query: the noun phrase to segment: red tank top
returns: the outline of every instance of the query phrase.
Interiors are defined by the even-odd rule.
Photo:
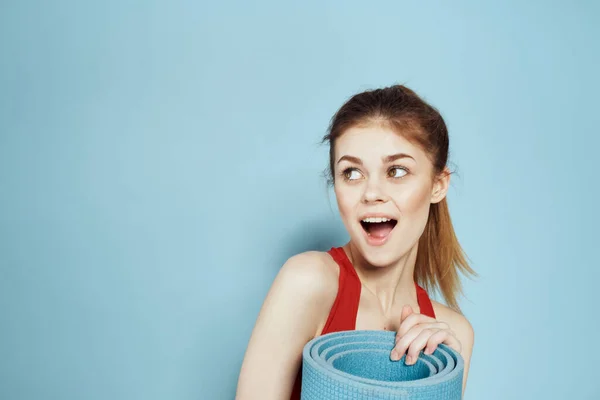
[[[332,247],[328,252],[339,266],[339,281],[338,292],[333,304],[327,320],[321,334],[350,330],[355,330],[356,318],[359,304],[361,289],[361,282],[352,264],[346,254],[343,248],[339,247]],[[420,309],[420,313],[435,318],[433,307],[427,292],[415,282],[418,304]],[[302,372],[300,367],[293,389],[290,400],[300,400]]]

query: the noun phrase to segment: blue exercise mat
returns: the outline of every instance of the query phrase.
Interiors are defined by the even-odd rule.
[[[395,343],[395,332],[387,331],[369,331],[364,330],[335,332],[316,337],[305,345],[303,352],[301,400],[314,400],[348,399],[357,400],[461,400],[464,360],[460,354],[445,344],[440,344],[432,355],[425,355],[422,350],[417,361],[414,365],[405,365],[405,355],[398,361],[391,361],[390,355]]]

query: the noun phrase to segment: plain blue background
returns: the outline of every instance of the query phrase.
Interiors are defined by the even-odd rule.
[[[71,1],[1,1],[0,19],[0,399],[232,399],[243,355],[263,298],[283,261],[301,251],[341,245],[348,239],[322,174],[327,164],[327,147],[317,145],[335,111],[355,92],[398,83],[407,84],[440,110],[450,128],[451,167],[456,170],[448,197],[456,232],[480,279],[464,281],[466,297],[460,303],[477,334],[465,399],[600,399],[597,292],[600,265],[597,254],[598,136],[600,7],[592,1],[534,2],[299,2]]]

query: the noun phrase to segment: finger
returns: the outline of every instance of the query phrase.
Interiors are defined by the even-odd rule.
[[[415,338],[411,343],[408,349],[407,354],[405,361],[406,364],[409,365],[416,363],[420,351],[425,348],[431,336],[436,333],[446,333],[446,336],[448,332],[440,329],[430,328],[426,328],[421,331]]]
[[[413,327],[401,337],[399,339],[392,350],[391,360],[398,360],[402,357],[413,341],[424,329],[428,329],[439,330],[444,328],[444,325],[441,323],[431,323],[427,324],[419,324]]]
[[[413,313],[404,319],[401,323],[398,329],[396,336],[396,341],[404,335],[414,326],[418,324],[427,323],[437,323],[437,322],[445,324],[444,322],[438,321],[436,319],[423,314]]]
[[[411,315],[415,313],[414,312],[411,306],[407,304],[405,304],[402,308],[400,319],[400,327],[404,321]],[[397,333],[395,338],[395,342],[397,342],[401,336]]]
[[[414,311],[410,305],[404,305],[402,309],[401,315],[400,322],[401,323],[410,315],[414,313]]]
[[[425,348],[424,353],[429,355],[433,353],[437,348],[440,343],[445,342],[443,341],[447,339],[447,336],[443,334],[443,331],[442,331],[434,333],[432,336],[431,335],[427,343]]]
[[[442,342],[455,350],[460,353],[462,350],[462,344],[458,338],[456,336],[454,331],[450,330],[448,330],[448,335]]]
[[[460,353],[462,349],[462,345],[460,341],[456,337],[453,331],[447,330],[444,336],[440,331],[431,336],[426,346],[424,353],[429,354],[433,353],[440,343],[446,344],[454,349]]]

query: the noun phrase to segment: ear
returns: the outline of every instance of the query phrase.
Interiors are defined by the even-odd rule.
[[[446,166],[443,171],[437,176],[432,188],[432,192],[431,203],[437,203],[443,200],[447,193],[449,185],[451,172]]]

